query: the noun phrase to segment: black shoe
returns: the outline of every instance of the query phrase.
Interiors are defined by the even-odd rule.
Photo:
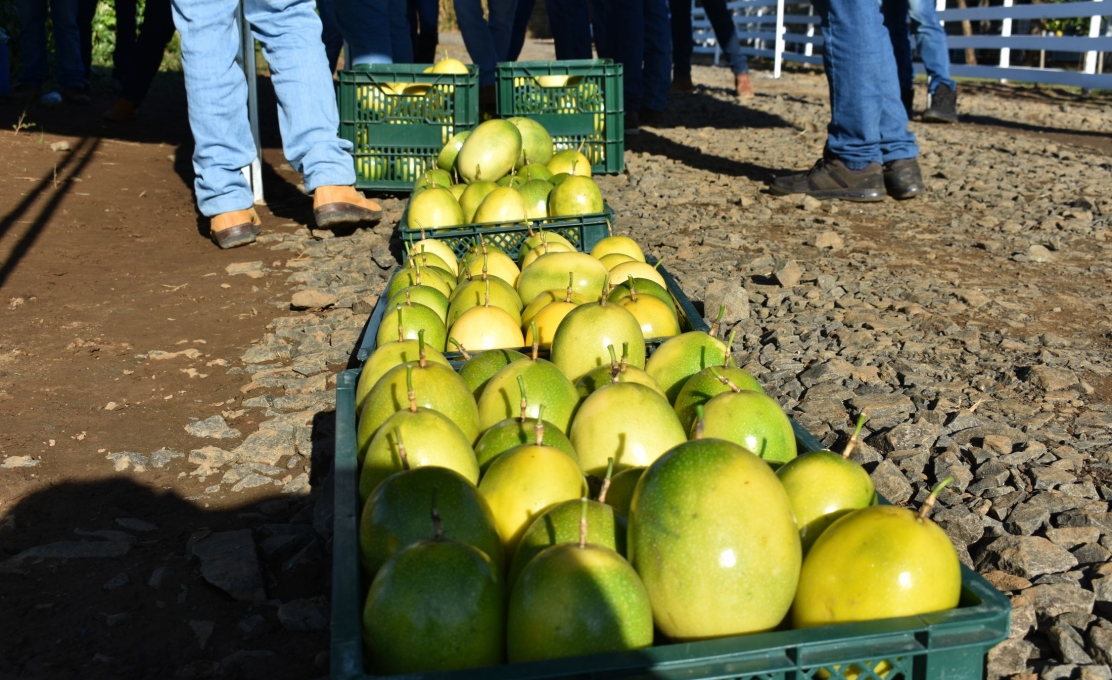
[[[910,88],[901,92],[901,99],[906,111],[909,120],[913,117],[914,94],[914,88]]]
[[[661,126],[665,116],[664,112],[648,109],[643,109],[639,112],[638,121],[639,125],[645,125],[651,127],[657,127]]]
[[[899,201],[915,197],[925,192],[926,188],[922,178],[920,167],[916,158],[909,158],[890,161],[883,165],[883,176],[884,184],[888,194]]]
[[[839,160],[820,159],[808,172],[777,178],[770,186],[770,192],[776,195],[805,194],[820,199],[840,199],[861,202],[882,201],[885,195],[884,174],[881,165],[877,163],[871,163],[861,171],[850,170]]]
[[[637,112],[629,112],[624,115],[624,132],[625,136],[633,136],[639,134],[639,116]]]
[[[84,88],[74,87],[62,88],[61,94],[64,102],[73,105],[87,105],[91,103],[91,98]]]
[[[929,98],[929,107],[922,115],[922,120],[926,122],[945,123],[958,123],[958,116],[956,108],[957,92],[942,83]]]

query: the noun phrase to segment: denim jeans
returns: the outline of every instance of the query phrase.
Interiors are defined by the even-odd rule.
[[[661,111],[665,108],[671,80],[671,28],[667,0],[606,0],[595,3],[596,10],[600,10],[601,30],[596,30],[596,44],[600,57],[613,59],[624,65],[624,103],[626,112],[636,112],[642,109]]]
[[[740,51],[740,44],[732,14],[726,6],[726,0],[703,0],[703,7],[712,26],[716,40],[735,75],[749,73],[747,56]],[[693,51],[691,0],[670,0],[672,39],[673,78],[690,78],[691,70],[691,58]]]
[[[524,44],[525,37],[534,6],[535,6],[535,0],[517,0],[509,47],[507,54],[507,61],[516,61],[519,57]]]
[[[343,46],[344,40],[336,13],[334,0],[317,0],[317,10],[322,26],[321,40],[324,45],[330,72],[335,72]]]
[[[827,149],[853,171],[863,169],[870,163],[918,157],[918,149],[914,136],[908,129],[907,115],[901,100],[894,57],[877,0],[815,0],[813,4],[820,17],[824,42],[823,59],[830,92],[831,121],[828,127]]]
[[[438,44],[438,34],[439,4],[438,0],[407,0],[407,14],[410,30],[410,38],[413,49],[414,63],[434,63],[436,59],[436,48]]]
[[[911,37],[907,28],[907,19],[911,19],[911,30],[915,35],[915,40],[928,77],[928,90],[932,95],[940,84],[956,91],[957,84],[950,76],[948,43],[945,31],[937,14],[933,0],[882,0],[882,8],[895,55],[900,85],[903,92],[912,89],[914,76]]]
[[[472,61],[480,68],[480,87],[492,86],[495,82],[495,68],[497,63],[507,60],[516,7],[516,0],[488,0],[489,19],[484,19],[481,0],[455,0],[454,4],[459,28]]]
[[[258,156],[248,121],[246,79],[237,59],[240,43],[237,0],[172,0],[174,21],[180,33],[189,118],[195,144],[193,160],[197,198],[201,214],[208,216],[250,208],[254,197],[241,171]],[[350,143],[337,137],[339,123],[335,92],[321,39],[321,23],[314,9],[314,0],[246,0],[246,16],[255,38],[262,43],[278,101],[279,124],[285,157],[292,166],[303,173],[307,192],[326,185],[352,185],[356,181]]]
[[[593,55],[591,40],[591,28],[592,20],[588,0],[546,0],[546,10],[555,45],[556,60],[592,59]]]
[[[349,69],[364,64],[413,63],[413,49],[407,17],[406,0],[342,0],[335,5],[341,31],[349,47],[350,64],[344,66]]]
[[[78,0],[49,0],[57,64],[56,80],[61,87],[84,87],[86,82],[84,66],[80,54],[80,38],[77,19]],[[40,87],[47,79],[47,51],[46,24],[48,0],[17,0],[16,5],[22,28],[20,34],[22,68],[19,79],[22,86]]]

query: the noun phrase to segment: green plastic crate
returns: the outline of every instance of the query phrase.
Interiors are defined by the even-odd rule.
[[[979,575],[962,565],[962,596],[958,609],[924,615],[682,643],[662,644],[641,650],[465,670],[390,677],[415,680],[983,680],[985,654],[1008,635],[1011,602]],[[337,383],[331,647],[331,677],[335,680],[368,680],[375,677],[366,673],[361,635],[362,611],[366,590],[359,558],[357,523],[361,512],[357,482],[355,392],[359,370],[341,372]],[[801,450],[822,449],[817,440],[793,422]]]
[[[469,64],[467,74],[424,73],[425,64],[376,64],[338,73],[340,137],[352,142],[358,188],[376,191],[410,192],[417,178],[426,170],[436,167],[436,159],[443,147],[454,134],[474,128],[478,123],[478,68]],[[429,87],[426,92],[409,94],[389,94],[384,87],[388,82]]]
[[[434,229],[411,229],[407,228],[408,205],[400,220],[399,231],[402,242],[406,244],[427,238],[445,241],[459,258],[481,236],[486,243],[502,248],[516,262],[521,244],[530,234],[540,229],[549,232],[554,232],[566,238],[580,251],[588,252],[601,240],[611,234],[613,223],[613,211],[605,204],[603,212],[573,217],[556,217],[533,220],[530,225],[500,225],[496,223],[480,223]]]
[[[668,271],[662,266],[657,269],[664,279],[668,290],[677,308],[681,330],[686,332],[694,330],[709,332],[710,328],[704,321],[691,301]],[[381,295],[365,327],[361,343],[357,351],[358,361],[365,361],[377,347],[377,332],[386,314],[386,298]],[[461,367],[464,361],[462,353],[454,351],[444,351],[444,355],[457,370]],[[646,340],[647,351],[651,352],[668,338]],[[541,349],[538,355],[548,358],[549,350]],[[524,354],[531,354],[531,348],[516,348]],[[656,264],[656,260],[650,256],[646,257],[650,264]],[[395,270],[392,276],[398,272],[400,268]]]
[[[622,64],[606,60],[570,60],[565,61],[511,62],[499,63],[496,68],[497,108],[500,118],[522,116],[537,120],[552,136],[556,150],[579,148],[591,162],[593,174],[619,174],[624,168],[624,93]],[[570,78],[566,85],[548,87],[540,83],[553,76]]]

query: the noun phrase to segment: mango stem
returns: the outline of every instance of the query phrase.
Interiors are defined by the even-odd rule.
[[[699,440],[703,438],[705,426],[704,415],[704,408],[702,404],[696,406],[696,417],[694,433],[694,439]]]
[[[936,485],[931,493],[923,503],[918,513],[918,518],[921,520],[925,519],[936,501],[939,494],[943,489],[954,481],[953,476],[948,476]]]
[[[403,470],[411,470],[403,440],[401,435],[400,428],[395,428],[395,435],[397,442],[399,456],[402,464]]]
[[[848,459],[856,447],[860,440],[859,435],[867,419],[867,409],[860,413],[853,433],[841,454],[843,458]]]
[[[469,361],[472,357],[465,348],[459,341],[454,338],[449,338],[449,342],[454,345],[463,357],[465,361]]]
[[[608,466],[606,475],[602,483],[598,497],[598,502],[605,503],[606,496],[611,484],[611,480],[613,472],[614,462],[614,457],[608,457]]]
[[[425,349],[425,342],[424,337],[425,329],[418,330],[419,354],[419,365],[422,369],[427,367],[427,360]]]
[[[417,413],[417,408],[415,394],[412,378],[413,368],[411,364],[407,364],[406,369],[407,398],[410,412]]]
[[[538,408],[538,415],[534,429],[535,437],[535,445],[539,446],[543,445],[544,429],[543,415],[545,406],[541,403]]]
[[[523,423],[526,418],[526,413],[528,405],[524,380],[522,375],[517,375],[517,381],[521,395],[520,406],[520,419]]]
[[[712,375],[724,385],[736,393],[742,391],[740,387],[731,381],[728,377],[720,375],[714,367],[709,367]]]

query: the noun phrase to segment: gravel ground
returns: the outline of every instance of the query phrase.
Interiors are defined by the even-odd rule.
[[[1112,393],[1112,268],[1105,258],[1112,247],[1108,99],[1078,100],[1065,94],[994,86],[963,90],[961,110],[974,123],[931,128],[914,122],[930,193],[917,200],[866,205],[771,197],[761,189],[776,173],[808,167],[820,153],[827,114],[824,79],[811,71],[789,74],[779,81],[757,78],[758,97],[742,106],[728,93],[729,75],[725,69],[696,67],[696,92],[673,98],[663,125],[627,141],[627,172],[598,182],[617,216],[617,231],[633,235],[677,277],[687,294],[709,312],[724,303],[738,358],[800,423],[831,447],[843,444],[859,411],[869,409],[865,444],[854,454],[872,473],[879,490],[895,503],[918,504],[937,481],[951,474],[957,481],[942,494],[934,516],[952,538],[961,557],[1014,599],[1012,635],[988,656],[987,675],[1112,680]],[[167,466],[206,484],[194,502],[226,498],[257,486],[281,487],[291,512],[292,540],[244,521],[251,531],[192,536],[186,550],[206,581],[247,602],[264,597],[262,572],[278,539],[306,546],[295,558],[327,573],[331,512],[329,476],[334,375],[346,362],[400,252],[392,233],[404,203],[387,199],[387,219],[375,229],[338,236],[305,228],[271,231],[249,250],[237,271],[251,278],[285,279],[293,291],[272,301],[291,315],[277,319],[229,371],[244,376],[242,408],[264,422],[245,440],[226,424],[243,413],[223,413],[188,425],[199,446],[189,454],[109,453],[109,461],[122,475]],[[289,631],[327,627],[327,601],[314,595],[246,616],[238,628],[245,635],[272,618]],[[241,660],[184,666],[177,678],[219,676]],[[263,568],[248,547],[253,540],[263,553]],[[316,664],[326,668],[328,654],[322,649]]]

